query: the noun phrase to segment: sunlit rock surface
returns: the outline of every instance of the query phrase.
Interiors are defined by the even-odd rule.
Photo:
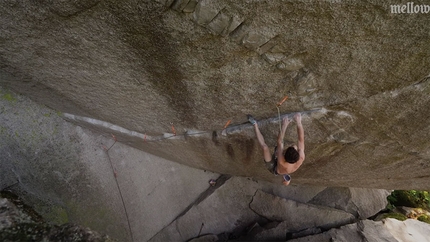
[[[430,233],[430,225],[416,220],[409,219],[404,222],[389,218],[378,222],[367,220],[358,221],[358,223],[347,225],[337,229],[332,229],[324,233],[291,240],[294,242],[316,242],[345,241],[390,241],[395,242],[399,241],[410,242],[419,241],[428,242]]]

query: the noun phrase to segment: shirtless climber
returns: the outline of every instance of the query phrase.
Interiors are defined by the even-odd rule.
[[[304,149],[304,130],[301,121],[301,113],[296,113],[294,119],[297,125],[298,141],[297,145],[291,146],[286,149],[284,154],[284,145],[283,143],[284,137],[287,127],[291,121],[287,117],[283,118],[282,127],[277,140],[277,145],[275,148],[274,153],[275,154],[271,155],[269,148],[266,144],[262,135],[258,127],[256,120],[250,115],[248,115],[248,119],[251,124],[253,124],[257,138],[263,150],[265,163],[269,171],[276,175],[281,174],[284,178],[283,185],[289,185],[291,178],[289,175],[297,170],[302,164],[305,158]]]

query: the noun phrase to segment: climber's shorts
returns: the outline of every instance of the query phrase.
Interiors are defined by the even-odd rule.
[[[269,172],[273,173],[274,175],[278,175],[277,170],[277,159],[273,159],[269,162],[268,162],[264,160],[266,168],[270,171]]]
[[[271,161],[268,162],[264,160],[266,168],[273,174],[276,175],[278,175],[277,170],[277,164],[278,166],[277,159],[277,153],[276,155],[277,150],[277,146],[275,146],[274,153],[273,153]]]

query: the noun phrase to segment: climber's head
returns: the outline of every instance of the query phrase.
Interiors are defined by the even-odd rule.
[[[284,157],[286,161],[287,162],[293,164],[297,162],[299,160],[300,156],[297,150],[297,147],[295,146],[291,146],[287,148],[285,152]]]

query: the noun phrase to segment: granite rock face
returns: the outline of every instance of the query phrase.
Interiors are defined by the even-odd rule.
[[[61,118],[61,114],[43,106],[38,105],[27,98],[0,88],[0,135],[0,191],[8,190],[24,199],[27,204],[35,209],[45,220],[58,225],[69,223],[84,225],[95,231],[106,234],[119,241],[146,241],[167,225],[203,192],[209,187],[208,180],[218,178],[218,174],[189,167],[151,155],[145,152],[115,141],[110,134],[106,136],[72,124]]]
[[[302,168],[293,175],[293,182],[322,186],[349,186],[378,188],[429,189],[430,153],[430,120],[429,47],[430,27],[428,14],[393,14],[390,5],[399,1],[369,2],[337,1],[209,1],[136,0],[116,1],[83,0],[79,1],[4,1],[0,2],[0,86],[12,89],[59,111],[100,121],[81,119],[79,124],[117,134],[119,140],[151,153],[180,163],[221,173],[252,177],[277,182],[262,166],[262,154],[250,126],[240,132],[221,136],[221,130],[229,119],[232,126],[245,122],[247,112],[262,120],[277,116],[276,103],[286,95],[290,98],[280,108],[282,114],[315,110],[303,118],[306,140],[306,160]],[[276,122],[261,127],[268,144],[273,147],[278,128]],[[172,132],[171,122],[177,134],[176,138],[144,143],[145,138],[163,137],[163,133]],[[287,143],[295,141],[295,131],[292,126],[287,132]]]

